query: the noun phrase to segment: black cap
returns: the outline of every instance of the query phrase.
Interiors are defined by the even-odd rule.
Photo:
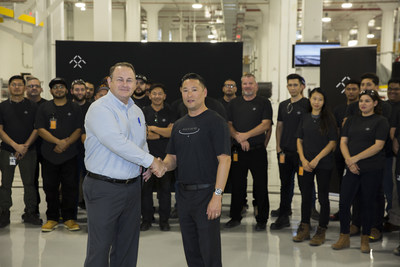
[[[67,89],[67,84],[65,80],[62,78],[57,77],[57,78],[52,79],[49,84],[50,89],[52,89],[54,85],[59,84],[63,84]]]
[[[107,87],[107,86],[103,84],[101,85],[97,88],[96,89],[95,95],[96,94],[101,90],[105,90],[109,91],[109,87]]]
[[[144,81],[146,84],[148,81],[148,80],[146,76],[140,74],[136,74],[136,79],[140,79]]]

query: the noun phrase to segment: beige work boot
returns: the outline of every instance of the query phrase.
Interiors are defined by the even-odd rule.
[[[364,253],[369,253],[370,251],[369,240],[369,236],[367,235],[361,235],[361,252]]]
[[[327,228],[321,227],[319,225],[315,234],[311,240],[310,241],[310,245],[313,246],[318,246],[322,245],[325,241],[325,235]]]
[[[53,220],[49,220],[46,222],[47,223],[43,225],[41,230],[43,231],[41,232],[50,232],[57,228],[58,226],[58,222]]]
[[[310,239],[310,224],[302,223],[301,223],[298,228],[296,236],[293,237],[293,241],[296,242],[302,242],[302,241]]]
[[[351,224],[350,227],[350,236],[355,236],[360,234],[360,227],[357,226],[353,224]]]
[[[350,234],[343,234],[341,233],[338,241],[334,244],[333,243],[331,247],[336,250],[340,250],[345,248],[349,248],[350,246]]]
[[[76,231],[80,230],[80,226],[73,220],[66,220],[68,221],[64,222],[64,227],[70,231]]]

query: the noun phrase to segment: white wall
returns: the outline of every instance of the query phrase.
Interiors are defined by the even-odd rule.
[[[10,34],[0,29],[0,78],[7,80],[12,76],[18,74],[22,72],[27,73],[32,73],[32,45],[24,43]],[[17,32],[21,32],[29,34],[32,32],[32,26],[18,23],[11,20],[6,20],[0,25],[16,30]]]

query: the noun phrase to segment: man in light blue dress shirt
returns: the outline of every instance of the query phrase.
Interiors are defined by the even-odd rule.
[[[116,266],[114,267],[136,266],[137,258],[140,222],[141,177],[146,180],[150,177],[150,170],[158,175],[164,172],[164,165],[157,159],[148,153],[148,147],[146,141],[146,128],[144,116],[140,108],[136,106],[131,98],[136,83],[134,67],[130,63],[120,62],[111,67],[108,82],[110,86],[110,93],[93,103],[88,110],[85,120],[86,137],[85,144],[86,153],[85,158],[85,163],[88,173],[83,185],[84,196],[87,208],[88,224],[88,240],[85,266],[89,267]],[[143,167],[149,169],[141,175]]]

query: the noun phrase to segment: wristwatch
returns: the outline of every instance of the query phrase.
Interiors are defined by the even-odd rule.
[[[223,194],[223,190],[219,188],[216,188],[215,191],[215,195],[220,196],[224,195]]]

